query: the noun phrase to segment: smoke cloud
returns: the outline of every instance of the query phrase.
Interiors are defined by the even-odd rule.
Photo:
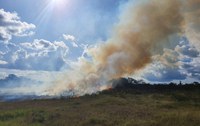
[[[189,0],[185,2],[186,7],[184,8],[185,24],[185,31],[186,35],[191,43],[192,44],[196,47],[199,52],[200,50],[200,34],[199,36],[200,32],[200,1],[198,0]]]
[[[64,73],[47,92],[51,94],[58,94],[64,91],[73,91],[77,95],[81,95],[87,93],[91,93],[110,87],[109,80],[123,76],[131,75],[143,68],[148,64],[152,62],[152,56],[162,53],[165,48],[173,42],[170,38],[174,36],[180,37],[181,36],[187,36],[189,39],[194,40],[192,44],[199,45],[199,41],[200,39],[197,34],[200,32],[200,24],[199,20],[200,14],[200,4],[199,0],[167,0],[163,1],[153,0],[143,0],[137,3],[129,1],[126,6],[120,17],[119,23],[114,27],[113,32],[110,38],[105,43],[88,48],[86,52],[91,57],[88,59],[83,57],[79,58],[79,61],[71,65],[72,69]]]

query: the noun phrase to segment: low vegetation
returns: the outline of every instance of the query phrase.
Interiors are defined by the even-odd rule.
[[[141,86],[136,85],[135,87],[129,88],[123,87],[105,91],[96,94],[73,98],[67,98],[43,100],[30,100],[14,102],[4,102],[0,103],[0,126],[199,126],[200,122],[200,86],[196,84],[197,85],[189,86],[192,88],[149,88],[141,88]]]

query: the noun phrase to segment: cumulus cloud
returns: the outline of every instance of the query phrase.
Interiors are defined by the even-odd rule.
[[[0,64],[7,64],[7,62],[2,60],[0,60]]]
[[[72,35],[63,34],[63,38],[67,41],[69,41],[72,45],[72,46],[77,48],[78,46],[78,44],[76,42],[76,38]]]
[[[8,41],[12,39],[12,36],[29,36],[34,34],[34,32],[32,31],[36,26],[34,24],[30,24],[26,22],[21,21],[20,18],[16,12],[8,12],[3,9],[0,9],[0,40],[3,41],[7,42]]]
[[[61,48],[66,49],[67,52],[68,48],[64,42],[62,41],[58,41],[52,42],[42,39],[36,39],[32,42],[30,42],[20,43],[21,46],[28,49],[32,50],[36,50],[49,51],[54,51],[58,49],[56,48]]]
[[[154,56],[153,59],[154,62],[152,63],[144,69],[144,73],[143,77],[146,79],[150,81],[166,82],[176,80],[184,80],[189,78],[193,79],[200,80],[200,70],[199,72],[200,66],[200,56],[198,51],[197,48],[190,44],[188,40],[185,38],[184,37],[182,42],[181,40],[180,43],[173,49],[164,49],[164,50],[163,54]]]
[[[197,58],[192,58],[194,59],[190,60],[190,62],[182,62],[181,68],[182,70],[183,71],[187,74],[188,78],[193,78],[199,80],[200,80],[200,70],[199,72],[200,68],[200,57],[195,57]]]
[[[75,37],[71,35],[69,35],[63,34],[64,39],[66,40],[75,41]]]
[[[176,47],[176,51],[177,51],[183,54],[184,55],[195,58],[196,57],[198,57],[199,53],[196,49],[187,45],[181,45],[183,46],[178,46]]]
[[[16,69],[27,70],[37,70],[56,71],[61,70],[64,65],[65,67],[67,60],[67,56],[69,48],[67,46],[63,41],[58,41],[52,42],[42,39],[36,39],[32,42],[27,42],[16,44],[9,42],[11,43],[0,43],[0,52],[2,49],[3,54],[0,54],[0,60],[4,61],[7,63],[5,64],[1,63],[0,66],[2,68]]]
[[[144,78],[150,81],[163,82],[167,82],[175,80],[182,80],[186,79],[187,75],[176,68],[175,70],[173,67],[170,67],[166,66],[159,62],[156,63],[154,63],[148,67],[151,67],[149,68],[148,68],[147,72],[145,74]]]

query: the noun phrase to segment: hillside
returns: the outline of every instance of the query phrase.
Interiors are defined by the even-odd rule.
[[[0,126],[61,126],[198,126],[200,123],[200,84],[182,85],[153,85],[143,84],[131,85],[132,87],[124,82],[122,83],[117,83],[117,85],[122,84],[121,86],[116,86],[116,88],[108,90],[91,95],[87,95],[80,97],[69,98],[61,97],[60,99],[38,100],[34,100],[14,102],[4,102],[0,103]],[[126,86],[122,85],[125,84]]]

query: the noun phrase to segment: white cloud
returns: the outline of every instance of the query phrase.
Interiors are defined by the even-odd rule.
[[[72,42],[72,46],[74,47],[78,47],[78,45],[74,42]]]
[[[3,41],[7,42],[8,41],[12,39],[12,36],[18,36],[20,37],[25,36],[29,36],[34,34],[34,32],[30,30],[35,29],[36,26],[34,24],[30,24],[26,22],[22,22],[20,19],[20,18],[16,12],[7,12],[3,9],[0,9],[0,40]]]
[[[41,70],[52,71],[56,71],[60,70],[67,65],[67,58],[69,49],[67,45],[62,41],[58,41],[52,42],[42,39],[36,39],[32,42],[27,42],[16,44],[10,42],[8,43],[0,43],[0,52],[0,62],[1,60],[0,67],[3,68],[18,69],[25,70]]]
[[[182,42],[173,49],[164,49],[164,53],[162,55],[158,55],[153,57],[153,63],[152,63],[143,70],[143,77],[150,81],[157,81],[161,82],[164,81],[183,80],[187,79],[186,80],[190,79],[195,80],[200,80],[200,70],[199,72],[200,66],[200,56],[198,50],[194,47],[186,40],[187,41]]]
[[[55,50],[56,48],[56,47],[52,42],[42,39],[38,40],[40,39],[35,39],[34,41],[30,43],[30,42],[21,43],[19,44],[28,49],[35,50]]]
[[[161,62],[157,61],[154,62],[147,67],[146,68],[144,71],[145,74],[143,75],[142,76],[146,79],[150,81],[163,82],[167,82],[177,80],[185,80],[187,78],[187,74],[183,72],[181,72],[181,70],[177,67],[171,67],[166,65]]]
[[[8,63],[6,61],[0,60],[0,64],[4,65]]]
[[[75,41],[75,37],[71,35],[63,34],[63,38],[68,41]]]
[[[177,45],[175,49],[176,52],[177,50],[177,52],[182,54],[183,55],[190,57],[194,57],[192,58],[198,57],[199,53],[196,49],[196,48],[193,47],[188,44],[184,44],[186,45]]]
[[[36,39],[32,42],[30,42],[20,43],[20,44],[23,48],[28,49],[32,51],[37,51],[46,52],[55,51],[59,48],[68,52],[69,49],[67,45],[62,41],[56,41],[52,42],[42,39]]]
[[[54,44],[55,45],[59,47],[66,48],[67,50],[68,46],[62,41],[55,41]]]
[[[67,41],[69,41],[72,45],[73,47],[77,48],[78,46],[78,44],[76,42],[76,38],[72,35],[63,34],[63,38]]]

